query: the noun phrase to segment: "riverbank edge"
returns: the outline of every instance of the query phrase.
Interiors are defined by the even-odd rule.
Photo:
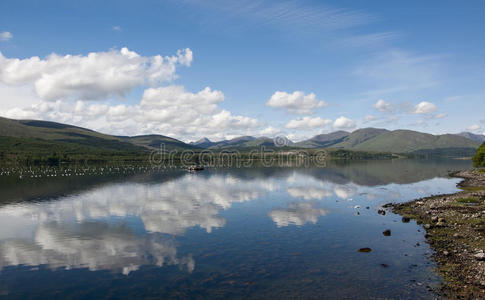
[[[452,194],[435,195],[417,199],[404,203],[395,203],[387,205],[393,212],[402,216],[404,222],[413,219],[424,228],[426,232],[425,237],[433,251],[433,258],[437,264],[436,272],[445,280],[437,291],[439,296],[451,299],[485,299],[485,169],[475,169],[451,173],[450,176],[464,179],[456,185],[463,190]]]

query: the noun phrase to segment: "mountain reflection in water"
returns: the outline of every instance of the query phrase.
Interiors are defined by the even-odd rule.
[[[276,168],[210,169],[195,174],[173,171],[156,174],[140,174],[130,177],[95,180],[89,178],[39,179],[35,184],[31,181],[1,183],[3,200],[0,209],[0,268],[29,267],[31,271],[43,266],[53,271],[59,270],[86,269],[92,271],[106,270],[115,273],[128,275],[144,266],[173,267],[187,276],[197,271],[200,259],[201,266],[199,272],[206,274],[213,263],[202,252],[208,250],[203,246],[204,240],[218,253],[221,262],[231,255],[226,244],[230,241],[236,244],[244,241],[246,247],[260,243],[258,236],[265,236],[269,244],[260,255],[264,256],[269,268],[280,268],[270,265],[280,250],[288,246],[278,237],[285,232],[291,237],[294,231],[284,231],[289,227],[300,228],[301,238],[315,238],[321,224],[328,224],[325,241],[315,241],[315,245],[301,244],[301,251],[315,251],[313,246],[320,245],[320,252],[332,251],[328,243],[332,241],[339,247],[353,245],[338,255],[356,268],[361,267],[354,257],[357,238],[345,240],[335,231],[344,230],[350,237],[356,234],[367,236],[366,227],[379,226],[384,221],[393,226],[403,226],[375,213],[378,206],[390,201],[403,201],[436,193],[455,191],[454,183],[458,180],[445,178],[448,170],[468,168],[469,162],[457,161],[438,162],[430,161],[398,160],[331,165],[326,168]],[[372,243],[382,246],[384,252],[392,249],[378,233]]]

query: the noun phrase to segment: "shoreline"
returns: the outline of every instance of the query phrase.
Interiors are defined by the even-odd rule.
[[[450,194],[437,195],[416,199],[409,202],[390,205],[392,211],[406,218],[414,219],[426,231],[425,238],[434,252],[433,257],[437,264],[436,272],[443,278],[443,283],[437,292],[439,296],[454,299],[485,299],[485,169],[476,169],[456,172],[449,175],[464,179],[456,185],[463,191]]]

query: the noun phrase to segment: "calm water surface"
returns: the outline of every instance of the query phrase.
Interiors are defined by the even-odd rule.
[[[17,298],[199,298],[385,298],[431,299],[435,297],[429,288],[438,286],[441,280],[434,274],[430,248],[424,241],[424,232],[415,222],[403,223],[400,217],[391,213],[381,215],[376,212],[383,203],[404,201],[433,194],[455,192],[458,180],[446,177],[447,171],[469,168],[471,163],[464,161],[438,161],[396,160],[330,165],[326,168],[276,168],[208,169],[194,174],[179,170],[122,174],[36,178],[0,175],[0,297]],[[363,247],[372,248],[370,253],[356,252]],[[391,229],[392,236],[383,236],[382,231]]]

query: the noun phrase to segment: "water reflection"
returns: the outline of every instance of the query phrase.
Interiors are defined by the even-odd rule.
[[[268,184],[264,181],[244,181],[235,178],[230,175],[224,176],[215,175],[208,177],[193,175],[187,175],[180,179],[160,184],[127,183],[108,185],[82,193],[57,199],[55,201],[27,203],[16,205],[8,205],[0,208],[0,215],[31,219],[39,223],[55,221],[60,222],[83,222],[87,220],[100,219],[112,217],[121,217],[136,216],[142,221],[146,230],[152,232],[171,234],[183,234],[187,228],[198,226],[205,229],[209,233],[215,228],[224,226],[225,220],[217,215],[220,209],[228,209],[234,203],[247,201],[255,199],[263,192],[273,188],[271,184]]]
[[[92,271],[101,270],[110,270],[122,273],[126,275],[136,270],[142,265],[152,264],[157,266],[170,265],[177,265],[189,272],[193,271],[195,263],[191,256],[177,257],[177,252],[174,242],[159,235],[146,235],[140,236],[134,235],[130,229],[123,226],[115,226],[98,222],[88,222],[68,225],[54,222],[38,225],[32,240],[22,239],[6,239],[0,243],[0,252],[2,256],[0,260],[0,267],[15,265],[33,266],[46,265],[51,269],[62,268],[69,270],[75,268],[87,268]]]
[[[291,225],[298,225],[300,226],[306,223],[311,223],[315,224],[320,216],[324,216],[329,212],[321,208],[314,207],[312,203],[291,203],[287,208],[283,209],[278,209],[272,210],[269,214],[270,218],[275,222],[278,227],[283,227]]]
[[[229,175],[215,175],[207,177],[188,174],[181,178],[159,184],[151,184],[129,182],[107,185],[81,193],[47,201],[7,205],[0,208],[0,222],[5,224],[0,231],[0,237],[6,238],[0,242],[0,267],[11,265],[27,265],[31,266],[47,264],[52,268],[63,267],[67,269],[87,267],[91,270],[118,270],[126,274],[144,264],[152,264],[162,267],[163,263],[185,265],[188,271],[192,271],[195,263],[191,257],[177,258],[175,244],[163,237],[170,235],[181,235],[190,227],[201,227],[209,234],[215,228],[224,227],[226,219],[218,215],[219,211],[230,208],[232,204],[256,199],[262,194],[275,188],[274,180],[242,180]],[[129,227],[106,224],[113,218],[136,218],[140,220],[146,233],[141,235],[135,235]],[[29,231],[33,231],[30,239],[18,239],[18,237],[27,236]],[[6,222],[18,224],[14,228],[6,226]]]
[[[379,216],[376,209],[384,202],[402,201],[435,193],[451,192],[455,189],[442,171],[456,167],[456,162],[424,171],[425,175],[415,174],[413,182],[407,174],[417,166],[413,161],[410,166],[399,162],[401,169],[389,170],[394,165],[378,162],[375,164],[337,165],[324,169],[305,168],[297,169],[290,168],[276,169],[267,168],[206,170],[200,173],[190,174],[177,171],[97,181],[87,178],[68,182],[73,189],[67,190],[64,179],[49,179],[44,193],[42,184],[25,181],[8,185],[1,182],[4,205],[0,206],[0,269],[24,266],[34,269],[45,266],[52,270],[86,269],[92,271],[106,270],[118,274],[138,274],[143,266],[163,267],[166,272],[175,272],[171,266],[186,276],[201,285],[197,280],[223,271],[230,275],[239,267],[246,277],[259,276],[248,271],[262,267],[263,261],[268,263],[267,269],[282,270],[289,268],[303,272],[318,267],[332,285],[338,285],[339,275],[333,275],[332,267],[347,272],[350,281],[356,271],[372,268],[371,262],[355,256],[357,248],[376,244],[376,253],[393,253],[404,251],[399,259],[412,259],[407,254],[413,251],[424,253],[415,247],[416,242],[398,245],[390,239],[383,239],[380,226],[385,222],[394,226],[405,226],[394,222],[389,215]],[[298,244],[303,254],[294,264],[286,258],[285,250],[289,249]],[[409,227],[393,227],[393,233],[406,232],[408,237],[416,236],[417,230]],[[378,268],[373,271],[379,279],[390,277]],[[294,272],[273,273],[273,278]],[[318,262],[308,260],[314,256],[320,257]],[[212,252],[217,253],[215,261],[210,259]],[[169,286],[176,284],[165,277]],[[397,266],[395,272],[405,272]],[[389,179],[384,175],[394,173]],[[396,266],[405,264],[398,260]],[[362,213],[356,217],[356,209]]]

